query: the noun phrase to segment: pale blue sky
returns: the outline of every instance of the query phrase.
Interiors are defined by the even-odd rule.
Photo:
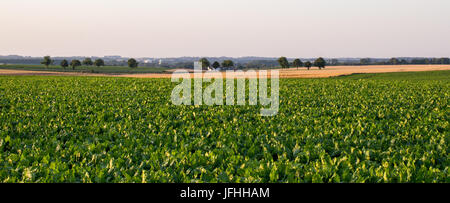
[[[139,57],[216,56],[252,56],[325,57],[363,57],[426,56],[433,57],[450,56],[450,0],[445,0],[0,0],[0,55],[16,54],[37,56],[48,55],[69,56],[73,55],[90,56],[116,55]]]

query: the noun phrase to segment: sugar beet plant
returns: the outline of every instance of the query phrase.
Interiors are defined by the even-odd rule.
[[[0,182],[251,182],[446,182],[450,182],[448,169],[449,165],[449,72],[442,72],[438,81],[429,76],[425,79],[368,78],[306,79],[281,79],[280,84],[280,113],[274,117],[259,117],[260,106],[175,106],[171,104],[170,93],[175,85],[166,79],[136,79],[89,77],[0,77]]]

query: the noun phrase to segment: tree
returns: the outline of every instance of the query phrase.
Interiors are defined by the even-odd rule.
[[[91,58],[85,58],[82,63],[84,65],[88,66],[92,66],[93,64],[93,62]]]
[[[289,63],[286,57],[281,57],[277,60],[278,62],[282,69],[283,68],[289,68]]]
[[[210,67],[211,64],[210,64],[209,60],[205,58],[202,58],[198,61],[202,63],[202,68],[204,69],[208,69],[206,68]]]
[[[315,66],[319,68],[320,69],[325,68],[326,64],[326,61],[321,57],[319,57],[319,58],[315,60],[314,65]]]
[[[41,60],[41,64],[45,65],[47,69],[49,66],[49,65],[53,64],[53,61],[50,56],[45,56],[43,60],[42,62]]]
[[[212,65],[212,67],[216,69],[220,67],[220,66],[219,62],[215,61]]]
[[[71,66],[74,71],[76,67],[81,66],[81,62],[78,60],[72,60],[70,64],[70,66]]]
[[[234,66],[234,62],[231,60],[224,60],[222,63],[222,67],[227,67],[225,68],[233,67]]]
[[[304,63],[304,65],[309,71],[310,69],[312,65],[313,64],[309,61],[308,61]]]
[[[394,65],[396,65],[400,63],[400,61],[396,58],[392,58],[389,60],[389,64]]]
[[[69,66],[69,64],[67,60],[65,59],[61,61],[60,65],[65,69]]]
[[[139,63],[133,58],[132,58],[128,60],[128,66],[131,68],[137,68]]]
[[[298,68],[303,66],[303,62],[299,59],[295,59],[293,62],[293,66]]]
[[[103,66],[105,65],[104,61],[101,59],[97,59],[94,61],[94,65],[98,67]]]
[[[372,62],[370,58],[363,58],[361,59],[360,60],[360,64],[363,65],[368,65]]]

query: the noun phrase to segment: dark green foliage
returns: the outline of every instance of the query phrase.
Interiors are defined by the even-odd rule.
[[[320,69],[325,68],[326,64],[326,61],[321,57],[317,59],[316,59],[314,63],[314,66],[318,67]]]
[[[308,61],[304,63],[304,65],[309,71],[312,66],[312,63],[309,61]]]
[[[225,68],[233,67],[234,66],[234,62],[231,60],[224,60],[222,63],[222,67],[227,67]]]
[[[65,70],[69,65],[68,61],[64,59],[65,60],[62,60],[60,64],[62,68],[63,67]]]
[[[314,182],[448,182],[448,154],[450,83],[449,70],[435,73],[370,74],[368,78],[359,75],[328,79],[280,79],[280,111],[276,117],[259,117],[260,106],[172,106],[170,99],[170,93],[175,85],[168,79],[141,79],[94,77],[34,77],[0,76],[0,182],[237,182],[287,182],[291,183]]]
[[[41,62],[42,65],[46,66],[47,69],[52,63],[53,65],[53,61],[50,56],[45,56]]]
[[[278,62],[282,69],[283,68],[289,68],[289,63],[286,57],[281,57],[277,60]]]
[[[94,62],[94,65],[98,67],[104,66],[105,65],[104,60],[100,59],[96,59]]]
[[[363,65],[368,65],[372,63],[372,60],[369,58],[362,58],[364,59],[360,59],[360,64]]]
[[[131,68],[137,68],[139,63],[133,58],[132,58],[128,60],[128,66]]]
[[[88,66],[92,66],[94,64],[91,58],[85,58],[82,63],[84,65]]]
[[[396,58],[392,58],[389,60],[389,64],[396,65],[400,64],[400,61]]]
[[[72,67],[73,71],[76,67],[81,66],[81,62],[78,60],[72,60],[70,64],[70,66]]]
[[[216,69],[220,67],[220,63],[216,61],[212,64],[212,67]]]
[[[203,58],[198,61],[202,63],[202,68],[205,69],[209,67],[210,65],[210,63],[208,59],[204,58]]]
[[[303,62],[299,59],[295,59],[293,62],[293,66],[298,68],[303,66]]]

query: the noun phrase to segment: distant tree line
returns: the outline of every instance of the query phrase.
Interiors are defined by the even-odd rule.
[[[281,57],[276,60],[260,60],[250,61],[244,64],[238,64],[231,60],[215,61],[211,62],[206,58],[202,58],[198,61],[201,61],[204,69],[211,67],[215,69],[221,68],[224,69],[267,69],[279,67],[284,68],[288,68],[293,67],[298,69],[303,67],[309,70],[312,67],[316,67],[323,70],[326,66],[349,65],[429,65],[435,64],[450,65],[450,58],[396,58],[386,59],[366,58],[362,58],[357,61],[351,61],[347,60],[339,61],[339,59],[325,59],[321,57],[303,61],[298,58],[290,61],[285,57]],[[146,63],[140,64],[135,58],[131,58],[126,61],[108,61],[108,65],[113,66],[127,66],[131,68],[137,68],[138,66],[151,67],[178,68],[193,68],[193,62],[159,63]],[[58,61],[60,66],[65,69],[69,67],[75,69],[80,66],[94,66],[99,67],[107,65],[101,57],[94,60],[91,58],[86,58],[83,60],[78,59],[68,60],[60,58]],[[13,59],[6,61],[17,64],[34,64],[39,63],[43,65],[47,68],[55,64],[55,61],[49,56],[45,56],[40,62],[35,59],[17,60]]]
[[[430,65],[434,64],[449,65],[450,63],[450,58],[394,58],[387,59],[363,58],[359,59],[359,62],[338,61],[340,60],[337,59],[333,59],[327,60],[327,65],[332,66],[353,65]]]
[[[100,67],[105,65],[104,60],[102,59],[97,59],[94,61],[93,62],[91,58],[87,58],[82,61],[76,59],[72,60],[71,61],[70,63],[65,59],[61,61],[60,66],[64,68],[64,69],[68,67],[69,65],[74,71],[75,69],[75,68],[80,66],[82,65],[89,66],[93,66]]]
[[[298,69],[301,67],[304,67],[308,69],[309,71],[312,66],[317,67],[320,69],[324,69],[327,65],[327,63],[325,59],[321,57],[318,58],[312,62],[310,61],[303,62],[299,59],[294,59],[292,63],[290,63],[286,57],[280,57],[277,61],[279,64],[281,68],[287,68],[294,67]]]
[[[69,62],[68,60],[64,59],[60,62],[60,66],[65,69],[70,66],[74,71],[76,67],[78,67],[83,65],[86,66],[94,66],[98,67],[105,66],[105,62],[104,60],[99,58],[94,61],[90,58],[86,58],[82,61],[78,60],[79,59],[74,59]],[[41,62],[39,62],[47,68],[55,63],[50,56],[45,56]],[[128,67],[133,68],[137,68],[139,64],[139,62],[133,58],[132,58],[127,61],[127,63]]]
[[[211,64],[209,60],[206,58],[202,58],[198,61],[202,63],[202,67],[203,69],[212,68],[216,69],[220,68],[224,68],[227,69],[232,68],[237,69],[237,67],[235,63],[231,60],[225,60],[221,63],[220,63],[217,61],[215,61]]]
[[[387,61],[377,61],[373,59],[369,58],[362,58],[364,59],[360,59],[360,63],[357,65],[417,65],[438,64],[450,64],[450,58],[415,58],[408,60],[406,59],[392,58]]]
[[[280,57],[277,61],[278,64],[281,68],[285,68],[296,67],[297,69],[301,67],[305,67],[309,70],[312,66],[318,67],[319,69],[323,69],[326,67],[327,63],[325,59],[321,57],[318,58],[312,62],[307,60],[304,64],[300,59],[295,59],[291,64],[286,57]],[[225,60],[221,63],[217,62],[219,61],[214,61],[211,65],[211,62],[206,58],[202,58],[198,61],[202,63],[203,69],[213,68],[216,69],[220,68],[227,69],[250,69],[255,68],[260,69],[261,67],[256,65],[254,66],[245,65],[247,66],[241,66],[236,64],[231,60]]]
[[[284,68],[288,68],[293,67],[297,68],[304,67],[309,70],[312,66],[322,69],[326,66],[351,65],[429,65],[427,64],[433,65],[433,64],[437,65],[441,64],[442,65],[450,65],[450,58],[414,58],[409,60],[402,58],[392,58],[388,60],[381,60],[377,59],[365,58],[360,59],[359,63],[357,62],[341,62],[337,59],[332,59],[326,60],[321,57],[315,60],[303,62],[299,59],[295,59],[290,63],[286,57],[281,57],[277,60],[279,67]]]

